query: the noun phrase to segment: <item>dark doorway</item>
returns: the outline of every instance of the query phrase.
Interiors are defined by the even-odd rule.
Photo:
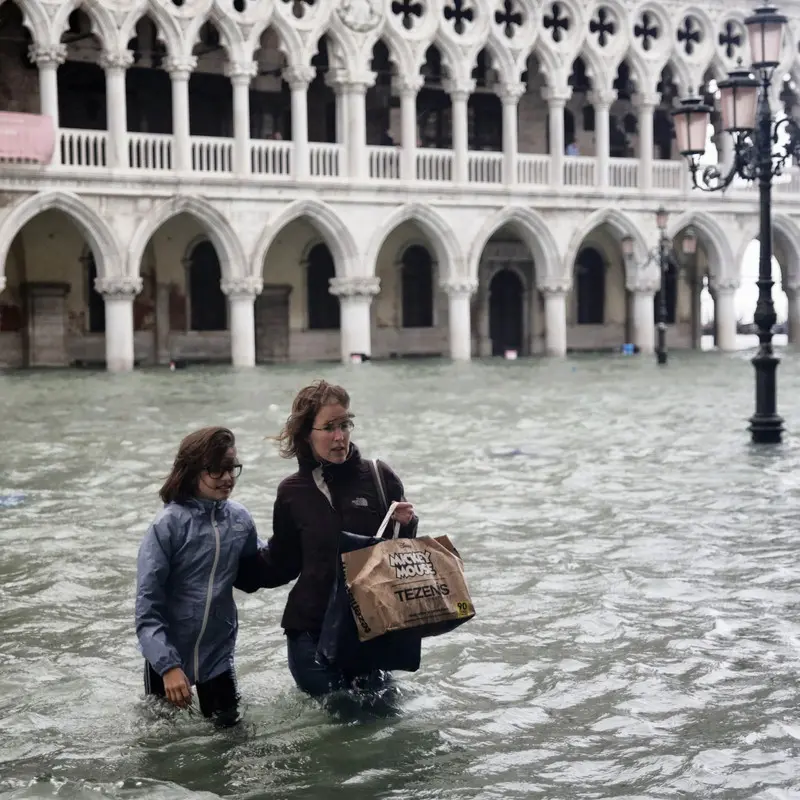
[[[106,328],[105,319],[105,302],[101,293],[97,291],[95,284],[97,277],[97,272],[96,265],[93,253],[89,251],[85,258],[88,285],[87,288],[88,310],[88,329],[89,333],[105,333]]]
[[[308,256],[307,275],[307,297],[308,329],[313,330],[338,330],[340,326],[340,304],[338,298],[330,293],[330,280],[335,277],[335,265],[329,249],[325,244],[318,244],[312,248]]]
[[[489,316],[489,331],[492,344],[492,356],[502,355],[508,350],[515,350],[522,355],[523,337],[523,286],[518,274],[508,269],[503,269],[494,276],[490,283]]]
[[[424,328],[433,327],[433,292],[432,259],[427,249],[419,245],[413,245],[405,250],[402,259],[402,328]]]
[[[577,295],[577,324],[582,325],[602,325],[604,321],[605,279],[606,268],[603,257],[596,249],[589,247],[580,251],[576,261]]]
[[[190,330],[199,331],[227,331],[227,305],[226,298],[221,289],[221,269],[215,249],[209,241],[199,243],[193,250],[190,258],[189,275]]]

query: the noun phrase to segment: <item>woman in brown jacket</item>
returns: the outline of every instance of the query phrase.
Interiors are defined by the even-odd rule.
[[[273,512],[273,536],[255,559],[241,565],[237,586],[253,591],[259,587],[272,588],[297,580],[289,595],[281,623],[287,637],[289,670],[300,689],[314,696],[349,687],[357,676],[343,673],[316,662],[317,644],[331,589],[336,577],[339,537],[341,530],[370,537],[376,534],[385,513],[370,463],[362,458],[358,449],[349,439],[354,426],[349,395],[343,387],[318,381],[301,390],[294,399],[290,415],[278,438],[281,455],[287,458],[297,457],[299,470],[279,484]],[[412,538],[416,534],[417,520],[412,504],[405,501],[403,485],[395,473],[383,462],[376,462],[388,503],[398,502],[392,519],[400,525],[399,536]]]

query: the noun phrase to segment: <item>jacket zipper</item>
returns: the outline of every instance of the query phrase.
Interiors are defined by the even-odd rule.
[[[215,554],[209,579],[206,601],[203,619],[200,632],[195,645],[194,654],[194,675],[195,683],[199,683],[199,651],[202,638],[206,629],[210,613],[213,586],[215,575],[220,553],[220,535],[218,526],[216,520],[215,509],[211,510],[211,522],[215,535]]]

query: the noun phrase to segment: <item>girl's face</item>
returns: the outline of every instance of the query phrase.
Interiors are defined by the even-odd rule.
[[[334,463],[343,463],[346,459],[349,451],[350,435],[353,423],[348,410],[337,403],[329,403],[322,407],[314,419],[309,439],[314,456],[319,460]]]
[[[215,501],[225,500],[229,498],[235,485],[236,480],[241,472],[241,465],[238,461],[235,447],[230,447],[220,463],[207,465],[199,475],[197,493],[200,498]]]

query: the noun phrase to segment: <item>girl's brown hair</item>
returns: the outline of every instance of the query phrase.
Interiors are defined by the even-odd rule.
[[[285,458],[311,458],[312,452],[308,441],[314,420],[322,407],[328,404],[335,403],[349,410],[350,396],[342,386],[332,384],[320,379],[300,390],[293,401],[290,414],[279,435],[274,438],[278,442],[280,455]]]
[[[235,447],[235,436],[228,428],[214,426],[200,429],[186,436],[181,442],[170,473],[160,490],[159,494],[164,504],[172,502],[183,503],[195,495],[199,476],[202,471],[208,468],[218,468],[224,460],[229,448]]]

